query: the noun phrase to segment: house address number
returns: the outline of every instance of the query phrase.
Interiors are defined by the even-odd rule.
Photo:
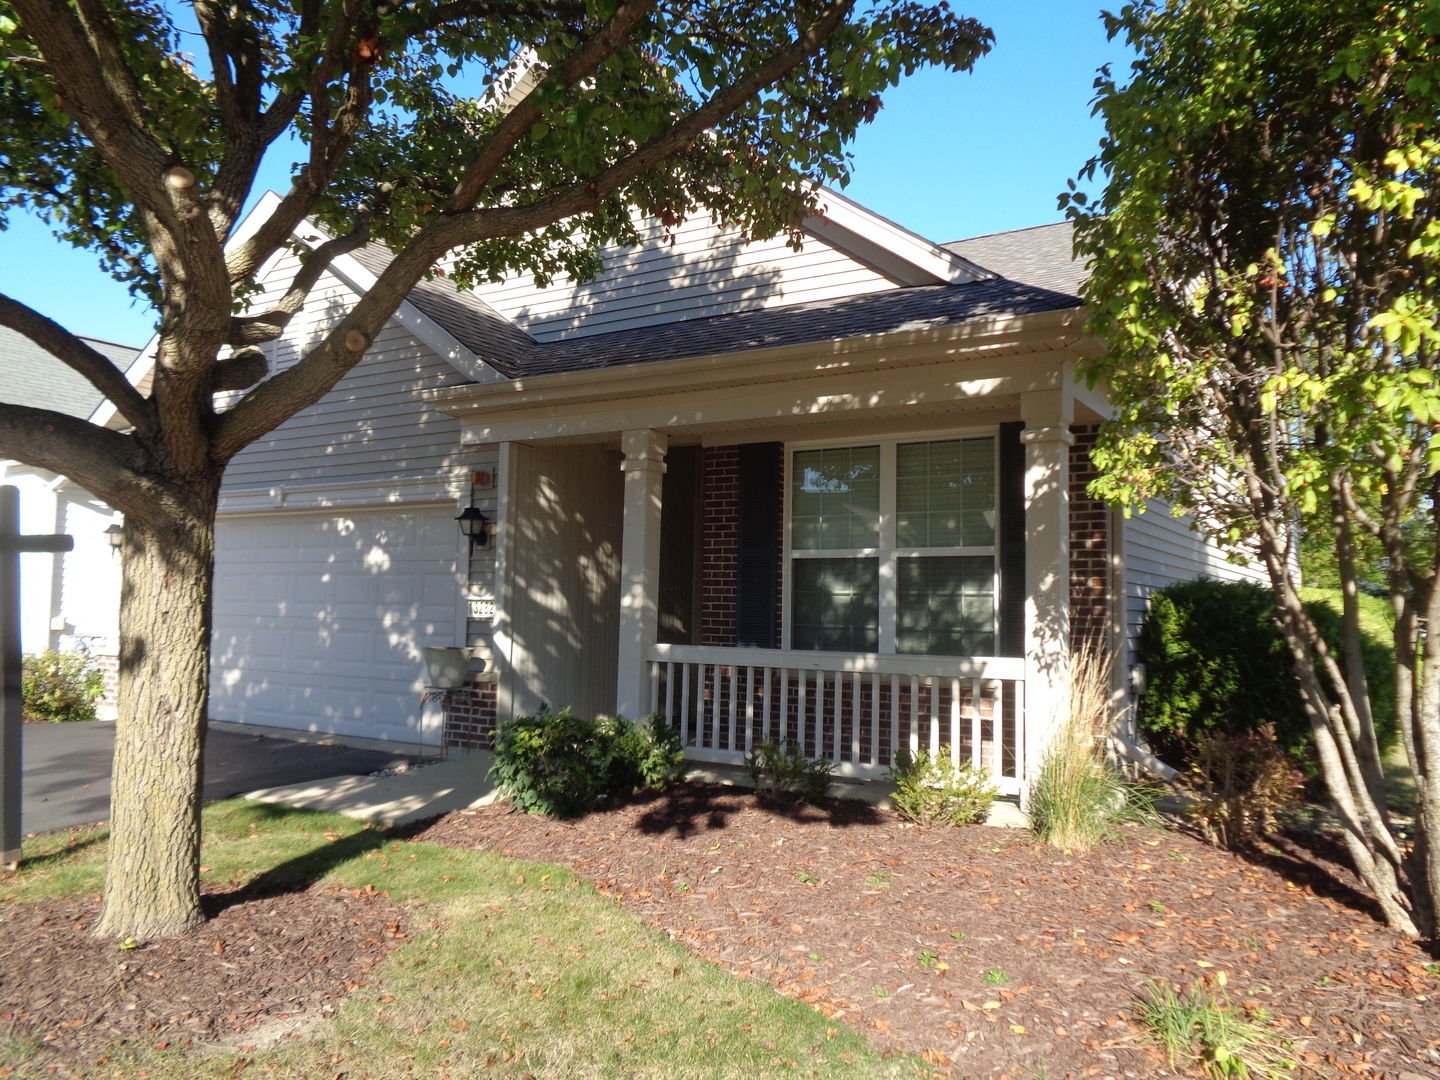
[[[496,614],[496,602],[491,599],[468,598],[468,618],[477,620],[494,618]]]

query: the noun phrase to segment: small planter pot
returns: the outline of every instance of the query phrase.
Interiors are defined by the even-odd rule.
[[[427,687],[439,689],[454,689],[465,686],[472,661],[478,657],[482,650],[472,647],[425,647],[423,651],[427,674]]]

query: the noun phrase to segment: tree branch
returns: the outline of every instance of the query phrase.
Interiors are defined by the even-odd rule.
[[[571,88],[592,73],[627,41],[635,26],[654,6],[655,0],[621,0],[611,18],[590,38],[570,55],[564,64],[551,70],[500,122],[469,164],[449,203],[448,212],[455,213],[471,209],[486,184],[521,138],[538,122],[542,114],[539,102],[557,87]]]
[[[602,202],[658,163],[686,149],[698,137],[721,122],[755,94],[778,81],[815,53],[842,23],[854,4],[854,0],[837,0],[789,46],[715,94],[710,101],[592,179],[575,184],[570,189],[528,205],[489,207],[451,216],[449,226],[442,220],[434,223],[415,239],[422,240],[433,227],[443,231],[447,250],[485,239],[519,235],[599,207]]]
[[[146,476],[134,438],[58,412],[31,407],[0,403],[0,456],[64,475],[123,513],[153,513],[160,490],[154,481]]]
[[[80,0],[75,9],[60,0],[14,0],[26,34],[34,40],[63,93],[65,107],[139,203],[157,214],[172,212],[163,192],[161,176],[168,164],[166,153],[147,130],[140,94],[120,51],[114,28],[104,11],[91,0]]]
[[[347,0],[328,37],[324,51],[304,95],[295,104],[296,112],[307,97],[315,114],[308,163],[269,218],[245,241],[226,255],[226,268],[232,284],[247,280],[265,260],[283,245],[318,202],[348,148],[372,99],[367,75],[352,71],[350,92],[341,108],[342,123],[332,126],[328,113],[328,86],[349,51],[360,5],[354,0]]]
[[[0,324],[18,332],[84,377],[111,402],[135,428],[144,431],[150,428],[155,418],[152,403],[141,395],[111,360],[57,323],[24,304],[0,293]]]
[[[326,339],[295,365],[256,386],[231,409],[217,418],[212,445],[215,462],[226,462],[248,444],[323,396],[363,357],[364,347],[355,350],[356,337],[368,344],[432,264],[444,252],[484,238],[521,235],[591,209],[656,164],[684,150],[697,137],[720,122],[761,90],[779,80],[820,49],[851,11],[855,0],[836,0],[794,42],[713,96],[710,101],[593,179],[529,206],[490,208],[435,218],[384,269],[377,281]]]
[[[376,204],[389,194],[388,185],[383,185],[374,198],[368,199],[351,231],[342,237],[332,238],[315,248],[304,261],[285,294],[272,309],[263,313],[232,318],[227,343],[233,346],[254,345],[277,339],[294,316],[301,311],[308,294],[336,257],[356,250],[367,242]]]

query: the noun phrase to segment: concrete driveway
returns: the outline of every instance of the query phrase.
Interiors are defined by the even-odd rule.
[[[97,721],[80,723],[26,724],[23,728],[23,760],[22,831],[27,834],[47,832],[108,819],[115,724]],[[263,788],[343,775],[365,775],[417,760],[413,753],[359,748],[222,730],[212,725],[207,736],[202,796],[208,801]]]

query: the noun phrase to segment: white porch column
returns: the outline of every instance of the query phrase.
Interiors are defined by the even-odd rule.
[[[668,438],[664,433],[649,428],[623,431],[624,511],[620,580],[620,602],[616,713],[637,721],[648,711],[649,687],[648,654],[657,640],[662,488]]]
[[[1026,426],[1021,436],[1026,448],[1025,483],[1026,563],[1025,639],[1026,678],[1025,747],[1027,780],[1034,776],[1054,725],[1065,720],[1070,646],[1069,607],[1069,452],[1074,440],[1070,427],[1074,412],[1073,396],[1067,382],[1061,389],[1021,393],[1021,414]]]

